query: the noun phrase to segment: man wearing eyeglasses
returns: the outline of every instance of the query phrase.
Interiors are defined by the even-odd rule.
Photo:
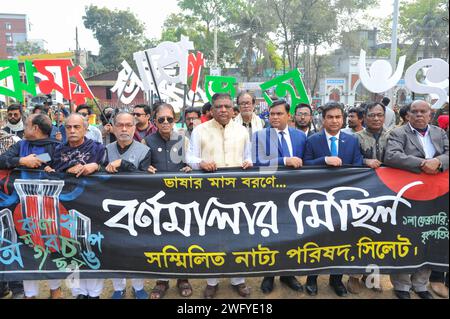
[[[18,137],[22,140],[24,133],[24,123],[22,117],[22,110],[21,106],[17,104],[13,104],[8,107],[7,112],[7,123],[3,130],[10,134],[11,134]]]
[[[314,126],[313,121],[313,112],[311,106],[307,104],[302,103],[298,105],[297,104],[295,111],[295,118],[294,116],[295,124],[296,128],[304,132],[308,138],[317,132],[316,131],[312,126]]]
[[[150,149],[150,165],[148,169],[149,174],[154,174],[171,172],[175,173],[180,171],[187,173],[192,170],[186,163],[184,156],[187,145],[187,139],[185,135],[179,134],[174,130],[175,122],[175,112],[172,105],[164,103],[156,107],[154,111],[154,118],[158,131],[154,134],[146,138],[144,142]],[[158,278],[155,285],[150,294],[150,299],[163,299],[169,288],[169,279]],[[192,287],[187,278],[178,278],[176,284],[177,289],[181,297],[185,298],[191,296],[193,292]]]
[[[248,92],[241,92],[238,96],[236,102],[239,107],[240,114],[235,117],[235,122],[245,127],[247,129],[250,139],[254,133],[260,131],[268,126],[265,121],[258,117],[254,112],[256,104],[256,99],[252,93]]]
[[[389,135],[389,131],[384,127],[386,108],[383,104],[377,102],[368,104],[364,108],[363,118],[366,128],[354,134],[358,138],[360,146],[360,150],[363,157],[363,164],[371,168],[376,169],[380,167],[383,163],[387,142]],[[359,294],[367,286],[367,275],[349,275],[347,286],[348,291],[353,294]],[[377,292],[383,292],[380,280],[380,286],[371,288]]]
[[[212,106],[211,110],[213,119],[200,125],[194,129],[192,134],[187,157],[188,164],[194,169],[200,169],[207,172],[214,172],[221,168],[234,168],[238,167],[245,170],[253,166],[252,162],[250,138],[246,129],[232,120],[233,112],[233,103],[230,94],[215,94],[212,98]],[[246,286],[244,278],[231,278],[231,284],[241,297],[248,297],[250,294],[250,289]],[[204,292],[204,297],[208,299],[214,298],[218,289],[218,279],[208,279],[206,288]]]
[[[363,156],[363,161],[365,165],[375,169],[380,167],[384,159],[385,151],[389,135],[389,131],[384,126],[386,107],[380,103],[371,103],[366,106],[364,117],[364,121],[366,128],[355,135],[359,140],[361,152]]]
[[[114,117],[112,129],[117,141],[106,146],[106,152],[105,169],[108,173],[113,174],[120,172],[146,171],[149,165],[148,163],[150,154],[149,147],[132,139],[135,132],[135,119],[132,114],[125,112],[121,112]],[[148,299],[148,294],[144,288],[144,279],[131,279],[133,296],[137,299]],[[125,297],[126,279],[113,278],[112,280],[114,291],[111,299],[122,299]]]
[[[152,111],[150,106],[143,104],[134,106],[133,114],[137,122],[136,127],[136,131],[134,135],[134,139],[139,142],[141,142],[147,137],[157,132],[157,128],[151,123],[150,119]]]

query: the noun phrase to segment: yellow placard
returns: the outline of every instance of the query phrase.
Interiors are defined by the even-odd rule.
[[[17,58],[18,62],[23,62],[27,60],[29,61],[36,60],[60,59],[73,59],[75,56],[74,52],[61,52],[63,53],[45,54],[39,54],[24,56],[20,56]]]

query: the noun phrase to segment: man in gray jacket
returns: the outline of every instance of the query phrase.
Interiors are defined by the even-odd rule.
[[[429,103],[419,100],[412,103],[409,113],[410,122],[403,126],[392,131],[387,146],[385,158],[385,164],[389,166],[417,173],[422,173],[433,175],[449,170],[449,141],[447,137],[446,132],[438,127],[430,125],[431,117],[431,108]],[[433,299],[432,294],[427,290],[431,269],[422,269],[412,274],[395,274],[391,275],[391,280],[397,297],[401,299],[409,299],[411,287],[422,299]]]
[[[149,147],[132,139],[136,129],[136,123],[133,115],[123,112],[115,116],[113,124],[113,132],[117,141],[106,146],[106,171],[111,174],[122,172],[143,171],[147,171],[150,164],[150,151]],[[144,279],[132,279],[132,288],[133,294],[136,299],[148,299],[148,294],[144,289]],[[121,299],[125,297],[126,279],[112,279],[113,285],[115,291],[111,298],[114,299]]]

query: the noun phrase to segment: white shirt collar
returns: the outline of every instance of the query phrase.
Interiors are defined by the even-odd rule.
[[[285,135],[289,135],[289,125],[287,125],[285,129],[281,131],[282,130],[276,129],[277,133],[278,134],[282,132],[286,133],[285,134]]]
[[[331,135],[325,130],[324,129],[326,136],[328,142],[332,136],[333,135]],[[338,131],[340,132],[336,135],[334,136],[338,139],[336,140],[340,140],[340,133],[342,132]]]
[[[425,134],[426,135],[423,135],[417,130],[408,122],[408,124],[413,132],[419,135],[419,136],[426,137],[428,134],[429,136],[430,130],[430,125],[427,125],[427,130]]]

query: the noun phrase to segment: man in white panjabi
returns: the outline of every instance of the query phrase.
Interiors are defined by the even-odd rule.
[[[231,96],[228,94],[215,94],[212,99],[213,105],[211,109],[213,117],[211,121],[206,122],[196,127],[192,133],[189,148],[187,154],[187,162],[193,169],[198,170],[200,169],[207,172],[213,172],[220,168],[234,168],[238,167],[245,170],[253,166],[251,155],[251,148],[250,139],[246,128],[232,120],[233,112],[233,105]],[[232,286],[241,297],[248,297],[250,294],[250,290],[245,283],[245,278],[232,278],[231,281]],[[205,298],[210,299],[214,297],[218,289],[218,279],[208,279],[206,288],[204,294]]]

